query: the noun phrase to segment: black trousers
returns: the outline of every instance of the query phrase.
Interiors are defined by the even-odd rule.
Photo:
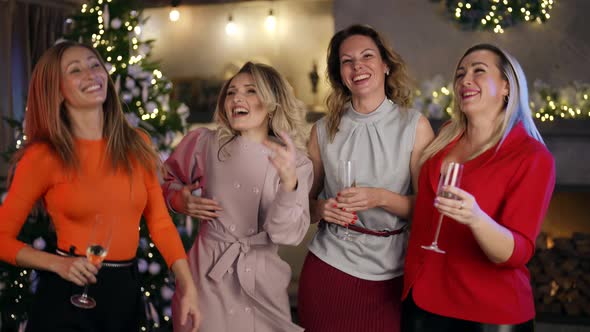
[[[415,303],[411,292],[402,304],[402,332],[534,332],[534,319],[521,324],[511,325],[503,325],[487,324],[446,317],[434,314],[426,311],[418,307]]]
[[[141,326],[145,326],[145,311],[141,295],[136,263],[128,267],[102,267],[99,271],[96,284],[91,284],[88,289],[88,295],[94,298],[97,304],[94,309],[84,309],[76,307],[70,303],[70,296],[83,293],[83,288],[63,279],[57,274],[46,271],[40,271],[40,278],[26,329],[27,332],[130,332],[140,331]]]

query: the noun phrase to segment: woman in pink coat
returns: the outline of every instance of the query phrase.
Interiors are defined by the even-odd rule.
[[[168,168],[163,187],[165,196],[170,208],[179,213],[198,218],[202,221],[198,236],[189,254],[189,262],[199,294],[199,304],[203,317],[199,332],[243,331],[304,331],[291,321],[287,290],[291,275],[290,266],[277,255],[278,244],[297,245],[303,239],[310,222],[308,196],[312,181],[312,164],[305,154],[303,104],[294,97],[291,88],[274,68],[249,62],[223,86],[218,100],[215,118],[219,128],[214,131],[202,128],[191,132],[183,139],[165,164]],[[176,331],[182,330],[176,319],[179,315],[173,302],[173,315]]]

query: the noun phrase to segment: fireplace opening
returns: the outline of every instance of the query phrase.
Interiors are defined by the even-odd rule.
[[[557,323],[579,325],[590,325],[590,222],[588,214],[588,206],[590,202],[590,190],[573,192],[556,191],[551,200],[548,212],[543,224],[541,233],[537,240],[537,248],[534,256],[528,265],[531,275],[533,289],[537,314],[537,320]]]

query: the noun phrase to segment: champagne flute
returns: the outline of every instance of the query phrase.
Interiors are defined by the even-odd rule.
[[[89,238],[86,252],[86,256],[89,262],[96,266],[100,265],[106,256],[111,242],[112,234],[112,221],[108,218],[102,215],[97,215]],[[70,299],[72,304],[79,308],[90,309],[94,308],[96,305],[96,301],[87,294],[89,285],[86,283],[83,293],[74,295]]]
[[[457,196],[443,190],[445,186],[455,187],[459,188],[463,171],[463,165],[455,162],[451,162],[442,167],[442,171],[439,180],[437,191],[437,196],[458,200]],[[424,245],[420,247],[426,250],[430,250],[438,253],[445,254],[446,252],[438,247],[438,240],[442,224],[443,219],[443,215],[440,213],[437,226],[433,241],[430,245],[426,246]]]
[[[338,171],[341,189],[351,188],[356,186],[355,169],[353,160],[339,160]],[[353,241],[354,239],[349,231],[348,224],[346,224],[344,234],[338,237],[341,239],[348,241]]]

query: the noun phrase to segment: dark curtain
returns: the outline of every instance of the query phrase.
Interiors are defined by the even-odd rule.
[[[44,51],[62,36],[65,19],[77,9],[77,5],[57,0],[51,1],[17,0],[0,0],[0,65],[0,106],[0,116],[23,120],[29,80],[32,68]],[[0,151],[5,151],[11,146],[15,146],[14,131],[4,121],[0,121]],[[0,159],[0,177],[5,176],[9,165]],[[0,188],[5,184],[1,183]]]

